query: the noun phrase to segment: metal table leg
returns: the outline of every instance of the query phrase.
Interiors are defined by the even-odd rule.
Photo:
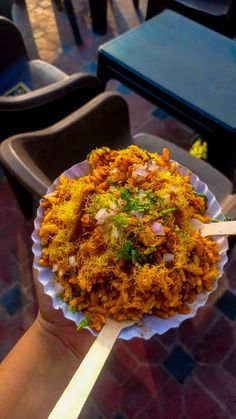
[[[89,0],[91,17],[92,21],[92,25],[93,31],[101,35],[106,34],[107,30],[107,0]]]
[[[74,10],[73,5],[71,0],[64,0],[65,9],[72,29],[75,40],[78,45],[80,45],[83,43],[79,28]]]

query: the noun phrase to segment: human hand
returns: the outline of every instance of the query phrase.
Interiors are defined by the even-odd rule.
[[[58,339],[58,342],[63,346],[66,351],[70,351],[81,361],[94,341],[94,338],[88,330],[83,330],[77,331],[75,323],[65,318],[62,311],[53,308],[51,297],[44,293],[43,286],[39,281],[37,272],[35,269],[33,272],[35,287],[39,305],[39,313],[36,321],[42,333],[45,335],[46,339]]]

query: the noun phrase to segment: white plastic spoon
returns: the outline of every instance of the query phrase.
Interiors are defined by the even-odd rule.
[[[48,417],[48,419],[77,419],[100,373],[111,350],[121,330],[130,326],[135,322],[131,321],[126,321],[120,322],[108,319],[105,325],[99,334],[71,380]]]
[[[204,237],[212,235],[221,235],[225,236],[232,235],[236,235],[236,221],[230,221],[214,222],[205,224],[196,219],[191,219],[191,223],[194,229],[198,230],[201,234]]]

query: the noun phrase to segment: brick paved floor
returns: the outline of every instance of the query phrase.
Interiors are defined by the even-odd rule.
[[[155,336],[146,342],[136,338],[128,342],[118,341],[94,388],[92,393],[81,414],[82,419],[142,419],[217,419],[236,418],[236,292],[235,271],[236,249],[233,249],[223,278],[218,289],[204,308],[200,309],[195,318],[184,322],[178,330],[172,330],[161,336]],[[26,6],[19,1],[13,8],[13,18],[21,31],[31,58],[39,57],[56,65],[70,74],[80,70],[96,73],[97,49],[99,44],[122,32],[139,24],[144,20],[146,1],[140,0],[140,13],[134,11],[132,0],[112,0],[109,4],[108,22],[109,26],[107,35],[101,36],[94,34],[91,29],[91,22],[87,0],[73,0],[84,43],[81,47],[76,46],[65,12],[60,12],[50,0],[26,0]],[[32,261],[30,234],[32,230],[32,224],[24,221],[3,173],[0,178],[0,235],[0,359],[2,359],[33,321],[37,312],[37,304],[32,283],[31,265]],[[192,130],[116,82],[109,82],[107,89],[116,90],[126,97],[130,110],[132,132],[144,131],[162,136],[181,145],[185,148],[189,148],[195,134]]]

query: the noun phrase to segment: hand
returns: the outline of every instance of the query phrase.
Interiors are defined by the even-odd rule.
[[[66,351],[70,351],[81,361],[87,352],[94,340],[94,336],[87,330],[83,330],[77,331],[75,323],[65,318],[61,309],[57,310],[53,308],[51,297],[44,293],[43,286],[38,280],[36,269],[33,273],[36,292],[39,304],[39,313],[37,321],[42,333],[45,334],[46,339],[58,339]]]

